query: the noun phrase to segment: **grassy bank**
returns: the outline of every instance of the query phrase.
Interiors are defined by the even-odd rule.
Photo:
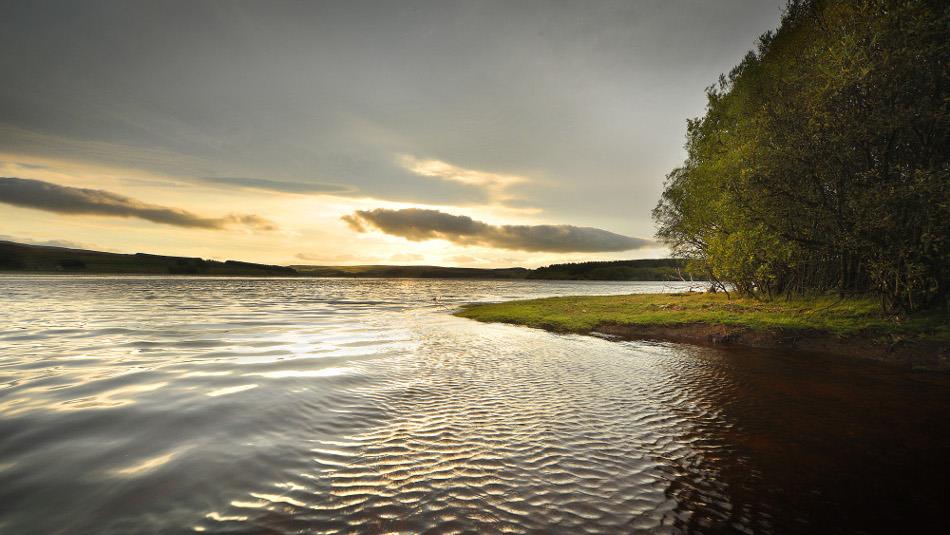
[[[945,353],[950,344],[950,313],[932,312],[901,319],[882,315],[878,301],[868,298],[842,300],[835,297],[815,297],[765,302],[721,294],[692,293],[688,294],[641,294],[618,296],[559,297],[533,300],[471,305],[458,312],[458,316],[488,322],[512,323],[562,332],[587,333],[598,331],[633,338],[662,338],[675,340],[720,342],[762,346],[786,345],[828,350],[832,352],[874,353],[874,358],[886,359],[883,353],[893,353],[896,348],[916,347],[933,355]]]

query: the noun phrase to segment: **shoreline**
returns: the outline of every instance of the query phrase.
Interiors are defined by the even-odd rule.
[[[790,303],[761,303],[739,298],[705,294],[636,294],[627,296],[565,297],[467,305],[453,315],[478,321],[526,326],[558,333],[584,334],[624,340],[648,340],[724,348],[733,347],[769,348],[821,353],[840,357],[874,361],[906,369],[934,371],[950,371],[950,345],[944,313],[934,313],[923,319],[901,322],[890,320],[870,311],[866,300],[828,302],[827,298],[797,300]]]
[[[124,277],[135,278],[140,277],[163,278],[238,278],[327,280],[390,280],[455,281],[553,283],[605,283],[628,284],[642,283],[655,284],[683,284],[678,280],[622,280],[588,279],[506,278],[451,276],[428,277],[416,276],[385,276],[381,275],[365,276],[360,275],[356,276],[313,275],[306,273],[299,273],[295,275],[239,274],[206,273],[188,274],[175,274],[156,272],[109,272],[71,271],[42,271],[4,270],[0,269],[0,277],[97,277]]]
[[[908,369],[925,371],[950,371],[950,352],[934,342],[884,342],[858,337],[841,338],[822,331],[756,330],[719,324],[700,324],[668,325],[604,325],[583,334],[598,335],[625,340],[648,340],[679,343],[718,348],[743,347],[766,349],[782,349],[817,353],[862,360],[868,360]]]

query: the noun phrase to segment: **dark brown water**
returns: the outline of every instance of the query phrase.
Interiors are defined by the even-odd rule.
[[[0,279],[0,533],[370,533],[383,532],[588,533],[855,532],[886,533],[945,530],[946,486],[950,478],[950,376],[909,373],[817,355],[711,349],[672,344],[617,342],[458,319],[449,314],[462,302],[561,294],[626,293],[669,289],[655,284],[377,280],[301,280],[9,277]]]

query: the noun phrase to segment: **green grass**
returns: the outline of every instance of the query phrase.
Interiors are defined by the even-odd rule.
[[[945,312],[933,312],[902,319],[882,315],[878,302],[870,298],[856,298],[842,299],[824,296],[765,302],[733,296],[730,300],[723,294],[690,293],[686,294],[639,294],[619,296],[592,296],[564,297],[486,304],[470,305],[457,312],[457,316],[488,322],[504,322],[567,332],[587,333],[602,325],[654,325],[711,324],[743,327],[759,330],[809,330],[830,333],[843,337],[858,335],[887,336],[950,342],[950,315]]]

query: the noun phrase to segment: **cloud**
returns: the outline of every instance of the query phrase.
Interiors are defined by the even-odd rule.
[[[355,187],[340,184],[286,181],[246,177],[211,177],[202,177],[202,181],[226,185],[233,185],[244,188],[294,193],[322,193],[345,194],[356,192]]]
[[[412,241],[422,241],[432,239],[443,239],[462,245],[474,245],[513,250],[554,252],[609,252],[630,250],[652,245],[652,241],[622,235],[591,227],[579,227],[568,225],[492,225],[464,216],[454,215],[435,210],[410,208],[398,210],[385,209],[361,210],[342,217],[356,232],[366,232],[374,228],[388,234],[402,237]]]
[[[403,155],[398,159],[402,166],[413,173],[424,176],[435,177],[470,185],[497,187],[504,187],[521,182],[527,182],[526,178],[521,176],[500,174],[462,168],[445,162],[433,159],[422,159],[409,155]]]
[[[211,221],[220,224],[213,228],[219,228],[233,224],[247,227],[252,229],[270,231],[278,230],[276,224],[269,220],[260,216],[252,214],[231,214],[224,217],[210,220]]]
[[[66,214],[83,214],[118,217],[133,217],[157,223],[192,228],[221,229],[233,226],[243,226],[258,230],[276,230],[275,223],[256,215],[233,214],[217,218],[204,217],[184,210],[146,203],[108,191],[64,186],[38,180],[7,177],[0,177],[0,203]]]
[[[50,168],[46,165],[42,164],[29,163],[21,162],[16,162],[16,166],[17,165],[26,169],[35,170],[44,170]]]
[[[410,155],[400,155],[397,162],[407,170],[417,175],[436,178],[469,186],[479,187],[485,190],[493,201],[504,203],[510,203],[516,200],[506,191],[512,186],[522,183],[529,182],[528,178],[517,175],[500,174],[459,167],[439,160],[418,158]]]
[[[785,0],[724,0],[716,2],[429,2],[417,2],[368,2],[202,2],[185,11],[175,2],[0,2],[0,154],[16,162],[34,158],[154,176],[199,182],[202,176],[251,177],[306,182],[308,178],[355,185],[367,197],[414,206],[480,206],[483,196],[457,181],[414,173],[396,162],[396,153],[433,158],[472,169],[526,176],[537,182],[513,185],[508,191],[577,222],[630,220],[630,232],[653,233],[649,217],[668,167],[681,160],[684,121],[704,112],[704,88],[730,69],[763,31],[777,24]],[[10,171],[0,176],[34,177],[65,184],[74,182]]]

